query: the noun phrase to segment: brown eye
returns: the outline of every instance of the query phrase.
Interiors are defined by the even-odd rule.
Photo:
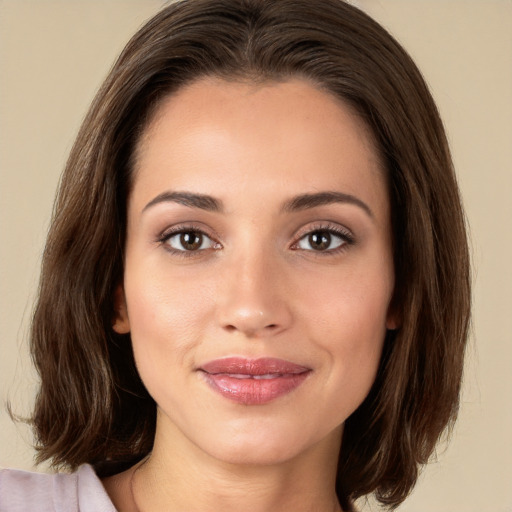
[[[187,250],[194,251],[200,248],[202,244],[203,237],[200,233],[192,232],[186,232],[180,234],[180,243],[183,248]]]
[[[308,236],[308,241],[312,249],[322,251],[330,248],[331,242],[331,234],[327,232],[320,231],[312,233]]]
[[[200,231],[189,230],[175,233],[167,238],[166,243],[173,249],[177,251],[189,252],[213,248],[214,244],[213,240]]]
[[[297,245],[298,249],[322,252],[331,251],[341,246],[347,242],[342,235],[326,230],[316,230],[309,233],[300,239]]]

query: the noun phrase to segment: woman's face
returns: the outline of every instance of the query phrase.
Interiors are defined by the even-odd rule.
[[[138,144],[133,188],[129,198],[124,284],[118,295],[115,331],[131,333],[135,357],[142,380],[158,405],[158,430],[172,444],[191,447],[225,462],[272,463],[288,460],[312,450],[337,450],[344,421],[362,402],[375,379],[386,329],[396,326],[389,309],[394,284],[389,203],[384,172],[366,126],[346,105],[302,80],[257,85],[205,79],[184,88],[163,102]]]

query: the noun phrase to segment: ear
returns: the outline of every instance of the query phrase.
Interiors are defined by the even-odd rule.
[[[124,288],[121,284],[117,286],[114,295],[114,308],[115,314],[112,327],[115,332],[119,334],[126,334],[130,332],[130,327],[125,296]]]
[[[388,312],[386,318],[386,329],[389,331],[394,331],[402,326],[402,314],[400,313],[400,309],[397,304],[396,296],[394,294],[388,307]]]
[[[395,330],[401,327],[401,316],[393,302],[389,306],[386,319],[386,330]]]
[[[397,318],[393,315],[388,315],[388,317],[386,321],[386,329],[389,330],[395,330],[399,328],[400,327],[400,323]]]

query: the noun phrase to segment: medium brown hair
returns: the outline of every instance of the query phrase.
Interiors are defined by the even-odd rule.
[[[112,330],[114,289],[122,280],[127,198],[132,180],[134,146],[160,100],[187,84],[204,76],[257,81],[285,80],[291,77],[303,77],[354,107],[372,132],[386,168],[391,203],[396,284],[393,306],[400,316],[400,328],[387,334],[377,379],[367,399],[346,422],[339,460],[337,490],[341,504],[350,509],[352,500],[375,491],[378,499],[392,508],[404,500],[416,482],[419,467],[428,461],[442,432],[456,419],[469,317],[470,291],[468,254],[464,218],[445,134],[434,102],[416,66],[398,43],[380,26],[361,11],[339,0],[187,0],[166,6],[130,40],[99,91],[80,130],[63,175],[44,255],[39,295],[32,326],[32,355],[42,380],[33,417],[39,461],[51,459],[54,465],[74,468],[84,462],[98,467],[109,461],[131,462],[151,451],[155,429],[156,407],[140,380],[134,364],[129,335],[119,336]]]

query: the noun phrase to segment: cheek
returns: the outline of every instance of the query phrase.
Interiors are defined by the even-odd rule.
[[[393,281],[392,272],[384,268],[378,268],[374,271],[367,267],[360,270],[341,271],[337,274],[331,274],[328,279],[319,279],[315,276],[303,283],[303,288],[300,294],[304,304],[303,315],[309,310],[309,317],[316,318],[314,324],[319,329],[326,331],[326,339],[352,340],[355,345],[354,349],[364,346],[368,343],[372,345],[382,338],[386,330],[386,322],[393,289]]]
[[[190,349],[200,342],[200,334],[212,314],[213,300],[211,291],[196,280],[182,279],[159,270],[158,266],[154,265],[149,270],[126,272],[129,277],[125,282],[125,288],[132,341],[136,360],[141,374],[151,374],[161,369],[170,374],[169,367],[176,365],[191,367],[194,362],[186,358]]]
[[[323,351],[330,365],[330,372],[326,375],[331,389],[336,389],[343,395],[350,414],[364,400],[374,381],[380,361],[386,332],[386,323],[393,286],[392,273],[381,267],[372,272],[366,266],[366,271],[344,274],[325,282],[324,286],[313,288],[314,293],[306,294],[308,307],[303,311],[309,310],[309,316],[315,320],[309,326],[309,336]],[[336,393],[335,400],[340,397]]]

